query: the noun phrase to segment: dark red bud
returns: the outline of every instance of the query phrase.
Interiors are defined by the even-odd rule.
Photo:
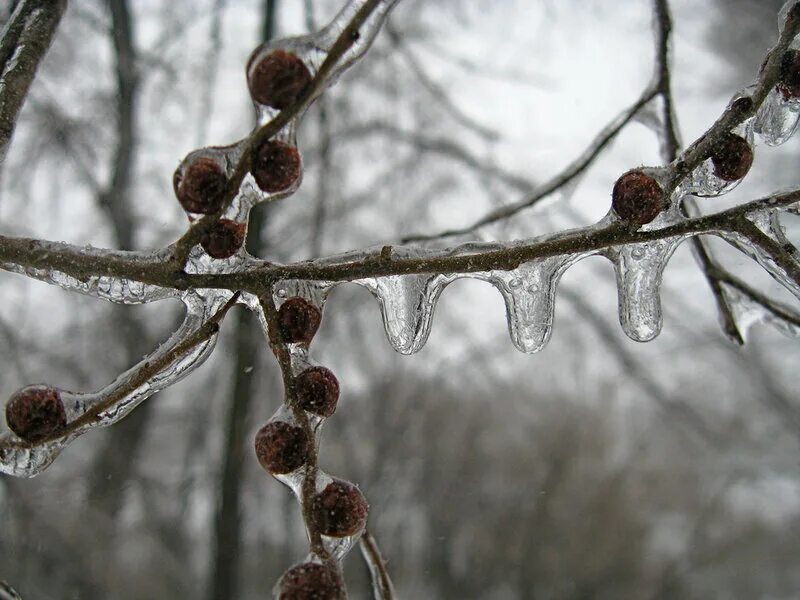
[[[284,574],[278,584],[278,600],[345,600],[346,596],[344,583],[337,572],[329,566],[323,564],[308,562],[293,567]]]
[[[246,234],[246,224],[226,219],[220,219],[207,234],[204,235],[201,241],[202,248],[212,257],[216,259],[225,259],[234,255],[242,246],[244,242]]]
[[[302,165],[300,155],[296,148],[285,143],[274,140],[270,140],[261,145],[254,153],[252,161],[252,174],[260,189],[268,193],[275,193],[288,189],[297,181],[301,174]]]
[[[317,307],[301,297],[293,297],[285,301],[278,310],[278,327],[282,341],[288,343],[310,343],[314,336],[321,322],[321,312]]]
[[[321,534],[333,537],[345,537],[356,534],[366,525],[369,507],[363,495],[355,485],[342,480],[334,480],[315,496],[311,505],[311,518],[314,525]]]
[[[248,65],[248,85],[252,98],[259,103],[280,110],[290,107],[310,84],[312,77],[304,62],[294,54],[281,50],[273,50],[257,63]]]
[[[652,177],[640,171],[631,171],[621,176],[615,183],[612,194],[612,206],[617,215],[625,221],[638,225],[643,225],[650,222],[658,216],[665,208],[664,195],[660,186]]]
[[[299,405],[305,410],[323,417],[330,417],[336,409],[340,390],[338,380],[330,370],[324,367],[317,366],[306,369],[297,376],[295,382],[295,391]]]
[[[31,443],[36,443],[61,431],[66,427],[67,421],[65,410],[58,390],[47,386],[36,385],[26,387],[19,390],[9,399],[6,408],[6,420],[9,427],[19,438]]]
[[[278,421],[266,423],[257,433],[255,439],[255,451],[258,459],[263,468],[273,474],[283,474],[292,472],[306,463],[310,449],[310,442],[304,430],[300,427]]]
[[[201,157],[196,159],[187,167],[182,175],[180,169],[176,171],[173,180],[175,194],[184,209],[188,212],[204,214],[212,214],[219,210],[223,204],[227,186],[227,178],[221,166],[211,158]]]
[[[749,170],[753,161],[753,150],[744,138],[732,133],[726,133],[713,147],[711,157],[714,168],[714,175],[726,181],[735,181],[743,178]]]

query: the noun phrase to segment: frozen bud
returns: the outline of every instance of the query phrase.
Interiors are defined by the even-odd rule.
[[[654,178],[640,171],[630,171],[621,176],[614,185],[612,195],[612,206],[617,215],[625,221],[638,225],[643,225],[650,222],[658,216],[665,208],[664,195],[661,188]]]
[[[295,378],[295,391],[299,405],[305,410],[323,417],[329,417],[335,412],[339,396],[339,384],[337,379],[329,369],[319,366],[307,368]]]
[[[302,164],[299,152],[295,147],[276,140],[270,140],[261,145],[254,153],[252,160],[252,174],[259,188],[268,193],[276,193],[292,187],[301,175]]]
[[[277,596],[279,600],[345,600],[346,596],[344,584],[339,574],[332,568],[324,564],[308,562],[294,566],[283,575],[277,585]]]
[[[6,420],[9,427],[17,436],[26,441],[32,443],[38,442],[60,432],[66,427],[67,421],[65,410],[59,391],[51,387],[40,385],[33,385],[20,389],[9,399],[6,408]]]
[[[278,421],[266,423],[257,433],[255,439],[255,451],[258,459],[263,468],[273,474],[284,474],[292,472],[306,463],[310,449],[310,442],[304,430],[300,427]]]
[[[299,96],[306,90],[312,79],[310,72],[303,61],[294,54],[281,50],[273,50],[255,63],[252,57],[247,72],[248,85],[252,98],[258,103],[282,110],[292,105]]]
[[[175,195],[186,212],[205,214],[211,214],[217,212],[223,204],[227,187],[227,178],[221,166],[213,159],[206,157],[200,157],[191,162],[183,172],[180,168],[175,172],[173,180]]]
[[[363,529],[366,524],[369,507],[363,495],[355,485],[342,480],[334,480],[313,498],[311,508],[311,518],[314,525],[321,534],[333,537],[345,537],[353,535]]]
[[[292,297],[285,301],[278,310],[278,328],[282,341],[286,343],[310,343],[314,336],[321,322],[321,312],[316,306],[301,297]]]
[[[714,144],[712,151],[711,158],[716,176],[726,181],[735,181],[743,178],[749,170],[753,161],[753,150],[745,139],[738,135],[731,133],[727,133]]]
[[[244,242],[246,233],[246,224],[226,219],[220,219],[212,228],[208,233],[204,234],[201,240],[201,246],[210,256],[216,259],[225,259],[234,255],[242,246]]]
[[[778,87],[785,99],[796,98],[800,97],[800,51],[791,49],[786,51],[782,58],[781,63]]]

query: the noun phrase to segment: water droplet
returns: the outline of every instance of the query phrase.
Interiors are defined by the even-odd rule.
[[[790,138],[796,129],[800,112],[800,103],[797,99],[787,100],[778,88],[774,88],[769,94],[759,109],[755,121],[754,130],[764,141],[768,146],[776,146],[784,143]]]

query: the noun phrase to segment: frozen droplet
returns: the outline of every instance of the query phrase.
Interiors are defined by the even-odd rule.
[[[510,280],[508,284],[511,289],[515,289],[521,286],[522,284],[522,279],[518,278],[515,277]]]
[[[0,473],[17,477],[24,477],[28,478],[36,476],[50,465],[64,447],[64,443],[60,441],[54,441],[32,447],[25,445],[10,434],[0,435]]]
[[[288,296],[287,291],[285,288],[281,288],[277,290],[277,294],[278,298],[284,299]]]
[[[411,354],[421,349],[427,340],[430,330],[434,308],[438,299],[446,284],[445,277],[436,275],[402,275],[358,280],[354,282],[369,290],[375,297],[379,304],[387,337],[395,350],[403,354]]]
[[[323,544],[328,553],[337,560],[341,560],[346,556],[361,537],[362,531],[360,531],[354,535],[343,537],[332,537],[324,535],[322,537]]]
[[[760,107],[755,119],[754,130],[764,141],[768,146],[776,146],[782,144],[788,140],[797,128],[798,118],[800,114],[800,103],[797,99],[787,100],[778,87],[770,91],[767,97]]]
[[[769,309],[749,296],[739,289],[725,282],[721,282],[723,295],[733,314],[734,320],[744,339],[747,339],[750,329],[757,324],[769,324],[788,337],[800,337],[800,326],[795,322],[776,312]],[[790,315],[790,310],[785,312]]]
[[[620,322],[626,334],[632,339],[638,341],[650,341],[659,334],[662,324],[660,289],[663,271],[669,259],[682,238],[675,238],[665,241],[625,245],[614,249],[607,254],[614,263],[617,280]]]
[[[510,336],[516,348],[527,353],[537,352],[545,346],[551,334],[554,316],[554,306],[557,283],[564,271],[583,256],[577,255],[568,255],[542,259],[525,263],[513,271],[495,271],[487,279],[499,290],[505,301]],[[525,282],[525,286],[510,286],[511,282],[518,278]]]

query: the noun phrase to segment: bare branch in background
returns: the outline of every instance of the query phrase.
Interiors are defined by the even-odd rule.
[[[0,34],[0,168],[5,161],[7,150],[13,135],[19,113],[26,98],[39,64],[49,47],[62,15],[67,5],[67,0],[21,0]]]

